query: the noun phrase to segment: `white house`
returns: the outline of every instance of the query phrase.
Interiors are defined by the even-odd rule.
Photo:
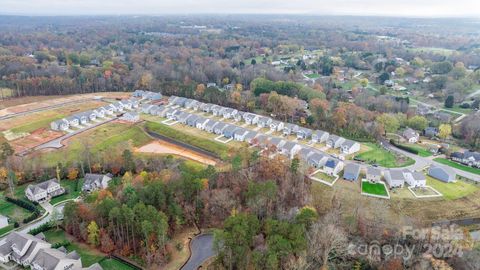
[[[107,188],[109,183],[112,179],[111,175],[95,174],[85,174],[84,181],[82,188],[82,191],[87,192],[91,192],[96,190],[103,189]]]
[[[52,179],[38,184],[34,184],[28,185],[25,191],[25,195],[30,201],[37,202],[49,200],[53,197],[63,194],[65,190],[56,179]]]
[[[291,133],[296,133],[299,128],[300,127],[294,124],[286,123],[284,126],[283,131],[283,135],[286,136],[293,134]]]
[[[65,119],[60,119],[62,120],[53,121],[50,126],[52,130],[63,131],[65,131],[69,129],[69,121],[68,121]]]
[[[341,146],[345,141],[346,140],[342,137],[341,137],[334,135],[330,135],[327,141],[326,140],[326,145],[331,148],[335,148],[334,149],[341,147]]]
[[[417,143],[419,139],[419,133],[410,128],[407,128],[403,133],[403,137],[410,143]]]
[[[385,180],[390,187],[393,188],[398,187],[402,188],[404,186],[405,182],[405,176],[403,172],[403,170],[397,169],[392,169],[384,171],[384,176]]]
[[[244,141],[248,143],[248,144],[252,144],[252,143],[257,136],[258,134],[258,132],[254,131],[250,131],[245,135],[244,140]]]
[[[456,181],[456,175],[455,171],[451,168],[447,166],[442,166],[434,164],[432,164],[429,169],[428,174],[432,177],[444,182],[448,182],[447,183]]]
[[[198,117],[200,118],[197,118],[195,125],[197,129],[204,130],[206,125],[209,121],[209,119],[202,117]]]
[[[302,149],[301,145],[298,144],[290,141],[286,141],[280,148],[280,153],[290,158],[291,159]]]
[[[4,216],[5,215],[0,215],[0,229],[8,226],[8,217]]]
[[[135,112],[128,112],[124,114],[121,118],[121,120],[122,120],[130,122],[136,122],[140,120],[139,114]]]
[[[309,155],[307,159],[307,163],[311,166],[316,168],[320,168],[324,166],[329,158],[321,152],[316,151],[312,153],[314,154]]]
[[[324,172],[329,175],[338,175],[338,173],[342,170],[344,165],[343,162],[337,159],[331,158],[329,158],[325,163],[324,167],[323,168]]]
[[[260,118],[257,123],[257,126],[260,128],[264,128],[268,127],[273,120],[271,118],[265,117],[260,117]]]
[[[245,139],[245,138],[249,132],[248,130],[243,128],[240,128],[234,132],[234,139],[238,141],[244,141]]]
[[[369,181],[373,183],[377,183],[381,181],[382,175],[382,171],[379,169],[372,166],[370,166],[367,168],[366,179]]]
[[[407,170],[404,170],[403,172],[405,177],[405,181],[409,186],[414,187],[425,187],[426,185],[426,178],[424,174],[420,172]]]
[[[318,130],[317,130],[312,133],[312,142],[315,143],[323,143],[327,141],[329,137],[329,133],[324,131]]]
[[[282,131],[284,127],[284,123],[280,121],[274,120],[270,123],[270,130],[271,130],[275,132],[276,131]]]
[[[357,142],[349,140],[345,140],[341,147],[342,153],[347,154],[352,154],[357,152],[360,151],[360,144]]]

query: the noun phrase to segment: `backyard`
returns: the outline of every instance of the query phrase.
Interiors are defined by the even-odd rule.
[[[396,155],[396,154],[386,150],[378,144],[370,143],[363,144],[370,149],[354,157],[369,164],[376,164],[380,166],[388,168],[403,167],[408,166],[414,164],[414,160],[410,158]]]
[[[379,196],[388,197],[388,193],[384,184],[382,183],[372,183],[367,181],[363,181],[362,184],[362,193],[364,193]]]
[[[414,151],[418,152],[417,156],[418,155],[422,157],[428,157],[432,156],[432,153],[427,149],[421,145],[417,144],[402,144],[400,145],[408,149],[412,149]]]
[[[427,175],[427,185],[432,187],[441,193],[442,193],[443,197],[448,200],[452,200],[464,197],[473,193],[479,189],[479,187],[472,183],[468,183],[464,181],[458,180],[454,183],[446,183],[433,178]]]
[[[480,169],[475,168],[460,164],[450,160],[443,158],[435,158],[434,161],[435,161],[442,164],[447,165],[454,168],[458,169],[475,174],[480,175]]]
[[[63,201],[76,198],[80,195],[81,191],[81,187],[83,182],[83,179],[80,179],[76,180],[62,180],[61,182],[61,186],[65,188],[66,192],[66,194],[61,195],[51,199],[50,203],[53,205]]]
[[[62,230],[51,229],[45,232],[44,233],[47,241],[52,244],[65,242],[66,241],[71,242],[65,248],[70,252],[75,250],[80,256],[82,261],[83,267],[87,267],[93,264],[98,262],[102,266],[104,270],[112,270],[121,269],[119,270],[135,269],[120,261],[112,258],[104,259],[106,255],[95,249],[83,243],[79,243],[76,239],[68,235]]]

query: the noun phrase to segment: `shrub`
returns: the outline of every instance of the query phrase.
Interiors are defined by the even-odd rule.
[[[71,243],[71,242],[67,240],[63,240],[65,241],[54,243],[54,245],[53,243],[51,247],[55,249],[57,249],[61,247],[66,247],[70,245]]]
[[[25,209],[30,211],[31,212],[38,211],[36,205],[31,202],[23,200],[10,197],[6,196],[8,197],[5,197],[7,201],[15,204]]]
[[[404,145],[398,144],[392,139],[391,138],[390,143],[398,148],[411,153],[418,155],[419,153],[419,151],[418,150]]]
[[[36,235],[42,232],[44,232],[50,230],[53,226],[54,225],[50,222],[48,222],[46,223],[41,225],[36,228],[33,229],[29,231],[29,234],[34,235]]]

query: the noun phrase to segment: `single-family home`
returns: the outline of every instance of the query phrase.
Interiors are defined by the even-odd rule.
[[[224,137],[230,139],[230,138],[234,138],[234,135],[238,127],[234,125],[229,125],[223,129],[222,133]]]
[[[151,106],[148,110],[144,110],[149,114],[151,115],[158,116],[160,114],[160,110],[163,108],[165,108],[164,106],[152,105]],[[143,108],[142,111],[144,111]]]
[[[341,147],[342,153],[349,155],[357,152],[360,151],[360,144],[357,142],[350,140],[345,140],[342,145]]]
[[[196,128],[201,130],[205,130],[206,125],[210,120],[204,117],[199,116],[196,120],[195,125]]]
[[[281,151],[281,147],[286,143],[285,141],[277,137],[271,137],[268,142],[268,146],[270,147],[274,147],[276,151]]]
[[[51,129],[54,130],[61,131],[65,131],[69,129],[69,121],[68,121],[65,119],[61,119],[59,120],[53,121],[51,124]]]
[[[426,129],[425,127],[424,133],[423,131],[425,137],[431,138],[436,137],[437,137],[439,133],[439,129],[435,127],[427,127]]]
[[[162,99],[163,97],[161,93],[155,92],[150,92],[150,91],[144,95],[143,98],[148,100],[151,101],[157,101]]]
[[[216,124],[214,128],[214,133],[218,135],[223,134],[223,130],[228,126],[227,124],[222,122],[218,122],[217,126]]]
[[[287,122],[284,126],[283,133],[284,136],[288,136],[292,134],[292,133],[296,133],[299,128],[299,126],[294,124],[288,123]]]
[[[252,144],[257,146],[262,149],[264,149],[268,146],[269,136],[262,134],[260,134],[254,139]]]
[[[169,105],[173,105],[175,104],[175,100],[179,97],[175,96],[173,96],[173,95],[169,97],[168,100]]]
[[[87,192],[91,192],[96,190],[103,189],[107,188],[109,183],[112,179],[112,175],[106,174],[108,175],[102,174],[93,174],[87,173],[84,178],[84,182],[82,187],[82,191]]]
[[[343,162],[337,159],[332,158],[328,158],[323,167],[324,172],[329,175],[338,175],[338,174],[343,168]]]
[[[121,103],[123,105],[124,109],[128,110],[132,110],[133,109],[133,105],[131,101],[129,100],[122,100],[118,102]]]
[[[136,90],[132,93],[132,97],[140,98],[144,98],[143,97],[145,93],[145,91],[143,90]]]
[[[211,107],[212,109],[213,104],[207,103],[203,103],[200,107],[199,109],[204,112],[209,113],[211,112]]]
[[[426,185],[426,178],[424,174],[420,172],[415,171],[411,171],[406,169],[403,172],[405,177],[405,181],[409,186],[414,187],[425,187]]]
[[[116,102],[118,103],[114,103],[107,105],[115,112],[123,112],[124,110],[123,104]]]
[[[185,108],[187,109],[191,109],[195,110],[198,109],[199,106],[199,102],[197,100],[191,99],[187,99],[186,103],[185,104]]]
[[[224,110],[222,110],[222,112],[223,118],[228,119],[232,118],[238,111],[234,109],[230,108],[224,108]]]
[[[191,116],[187,118],[187,120],[186,124],[191,127],[196,127],[196,122],[199,117],[200,116],[198,116],[194,114],[191,115]]]
[[[142,113],[146,114],[150,114],[151,109],[154,108],[155,108],[156,105],[146,104],[144,104],[141,109]]]
[[[260,128],[264,128],[268,127],[273,120],[271,118],[267,117],[260,117],[257,123],[257,126]]]
[[[309,147],[303,146],[301,150],[298,153],[299,158],[303,160],[304,161],[308,161],[308,157],[314,153],[314,149]]]
[[[205,125],[205,129],[203,129],[210,133],[214,133],[215,127],[216,125],[220,123],[220,122],[210,119]]]
[[[105,118],[106,114],[106,112],[104,108],[100,107],[101,108],[98,108],[92,111],[95,113],[97,119],[98,118]]]
[[[238,112],[234,114],[233,118],[235,122],[239,122],[243,119],[243,115],[246,113],[242,111],[236,111]]]
[[[239,128],[235,131],[234,135],[234,139],[238,141],[244,141],[246,137],[249,132],[250,131],[244,128]]]
[[[107,115],[113,116],[114,115],[116,111],[114,107],[110,106],[105,106],[101,108],[105,109]]]
[[[92,110],[88,111],[87,111],[83,113],[88,119],[90,121],[95,121],[97,119],[98,115]]]
[[[173,110],[166,106],[159,106],[154,115],[152,112],[152,116],[153,115],[159,116],[165,118],[168,111]]]
[[[301,145],[298,144],[290,141],[286,141],[280,148],[280,153],[290,158],[291,159],[302,149]]]
[[[8,217],[4,216],[5,215],[0,215],[0,229],[8,226],[9,225],[8,222]]]
[[[36,202],[47,201],[56,196],[63,194],[65,190],[56,179],[52,179],[36,184],[29,184],[25,190],[25,196],[31,201]]]
[[[369,166],[367,169],[366,175],[366,179],[371,182],[373,183],[377,183],[381,181],[382,175],[382,171],[378,168],[372,167],[374,166]]]
[[[309,155],[307,159],[307,163],[311,166],[316,168],[320,168],[325,166],[326,163],[329,158],[324,154],[318,151],[314,151],[313,154]]]
[[[80,119],[74,115],[75,116],[70,116],[64,119],[68,122],[69,127],[78,127],[80,124]]]
[[[459,152],[455,152],[450,155],[450,158],[454,161],[473,167],[475,167],[480,168],[480,153],[471,151],[466,151],[463,153]]]
[[[254,131],[250,131],[245,135],[244,140],[244,141],[248,143],[248,144],[252,144],[253,140],[254,141],[255,137],[257,137],[258,133],[259,132]]]
[[[274,120],[270,123],[270,130],[275,132],[278,131],[282,131],[284,127],[284,123],[280,121]]]
[[[140,118],[139,113],[131,111],[133,112],[128,112],[124,114],[121,118],[121,120],[127,121],[130,122],[136,122],[140,120]]]
[[[312,134],[312,130],[307,128],[300,127],[296,132],[297,139],[306,139],[310,138]]]
[[[187,120],[191,117],[195,116],[194,115],[186,112],[182,112],[179,116],[178,114],[177,121],[185,125],[187,124]]]
[[[326,140],[326,145],[331,148],[335,148],[334,149],[341,147],[341,146],[345,141],[346,140],[342,137],[335,135],[330,135],[327,141]]]
[[[315,143],[323,143],[327,141],[329,137],[329,133],[324,131],[318,130],[317,130],[312,133],[312,142]]]
[[[247,123],[249,125],[255,124],[252,122],[255,116],[254,114],[250,113],[244,113],[243,116],[243,118],[246,124]]]
[[[359,165],[354,163],[348,163],[344,168],[343,180],[344,179],[350,181],[357,181],[358,178],[360,174],[360,169],[361,169]]]
[[[211,108],[211,113],[215,116],[220,116],[220,113],[223,108],[224,107],[222,107],[218,105],[213,105]]]
[[[410,143],[417,143],[419,139],[419,133],[414,130],[410,128],[406,128],[403,133],[403,137]]]
[[[183,97],[177,97],[174,101],[174,105],[182,107],[185,107],[185,105],[188,100],[187,98]]]
[[[390,169],[384,171],[384,176],[385,180],[390,187],[391,188],[400,187],[401,189],[404,185],[405,181],[405,176],[402,169]]]
[[[430,166],[428,171],[428,175],[434,178],[447,183],[456,181],[456,175],[455,171],[451,168],[447,166],[442,166],[434,164]]]

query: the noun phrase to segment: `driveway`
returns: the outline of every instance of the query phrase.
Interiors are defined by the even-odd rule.
[[[203,234],[193,238],[190,244],[191,255],[188,261],[180,270],[196,270],[209,258],[216,255],[213,249],[213,234]]]

